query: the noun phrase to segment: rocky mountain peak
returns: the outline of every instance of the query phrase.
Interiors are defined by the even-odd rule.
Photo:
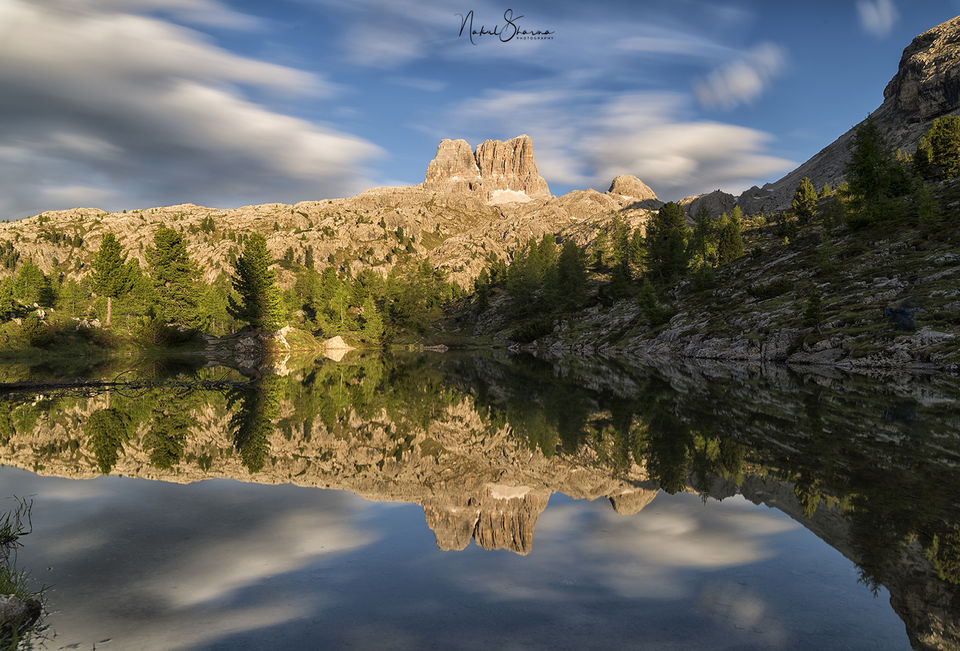
[[[896,73],[884,90],[884,102],[869,116],[881,130],[889,147],[909,153],[915,150],[921,138],[937,117],[960,112],[960,15],[932,28],[916,37],[904,50]],[[793,193],[802,178],[809,177],[817,189],[827,182],[834,187],[843,180],[850,153],[850,144],[859,123],[796,169],[774,183],[765,184],[762,188],[750,188],[739,197],[738,201],[745,213],[751,214],[788,207]]]
[[[631,198],[637,201],[653,200],[657,200],[658,198],[654,191],[636,176],[627,174],[615,176],[607,192],[620,195]]]
[[[897,72],[884,91],[885,101],[893,101],[898,109],[908,121],[918,121],[931,120],[942,115],[956,111],[960,104],[960,27],[960,15],[919,35],[904,49]]]
[[[442,140],[435,157],[428,166],[425,182],[425,189],[437,192],[474,195],[488,203],[502,203],[514,201],[528,201],[534,198],[548,198],[550,194],[546,181],[540,176],[534,159],[532,140],[526,134],[504,141],[487,139],[473,151],[465,140]]]

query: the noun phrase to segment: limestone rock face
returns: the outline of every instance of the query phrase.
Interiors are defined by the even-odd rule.
[[[479,182],[480,174],[474,155],[469,143],[462,139],[454,140],[444,139],[439,144],[436,156],[428,165],[425,181],[427,190],[458,193],[468,193],[474,191],[474,185]]]
[[[705,207],[710,217],[715,218],[724,213],[729,214],[737,203],[737,199],[732,195],[718,189],[718,190],[705,194],[692,197],[687,197],[677,202],[681,205],[685,207],[687,218],[692,219],[701,209],[701,207]]]
[[[636,176],[625,174],[616,176],[613,180],[607,192],[624,196],[629,197],[637,201],[642,201],[651,199],[656,200],[658,198],[654,191]]]
[[[915,151],[920,139],[937,117],[960,112],[960,15],[947,21],[919,35],[905,48],[896,73],[884,90],[884,102],[870,116],[880,129],[890,147],[909,153]],[[803,177],[809,177],[817,189],[827,182],[835,187],[843,180],[850,155],[850,145],[858,124],[799,167],[776,182],[766,184],[761,188],[752,187],[737,200],[746,214],[788,208],[794,191]]]
[[[534,159],[532,141],[526,134],[506,141],[490,140],[482,142],[473,153],[465,140],[441,140],[436,158],[429,163],[425,181],[425,188],[430,191],[461,194],[474,194],[487,203],[527,201],[534,198],[546,198],[550,196],[546,181],[540,176]]]
[[[960,40],[960,15],[937,26],[918,36],[904,50],[897,73],[884,90],[885,103],[892,100],[905,119],[915,121],[928,121],[945,114],[955,112],[960,106]]]
[[[634,515],[650,504],[659,493],[659,488],[642,488],[639,487],[627,490],[617,495],[613,495],[608,498],[615,512],[621,515]]]
[[[549,491],[532,489],[527,486],[508,486],[497,484],[486,484],[479,495],[472,495],[463,503],[424,504],[425,521],[434,533],[438,547],[442,550],[463,550],[473,538],[481,548],[488,550],[505,549],[524,556],[532,550],[534,528],[540,514],[546,507],[550,496]]]

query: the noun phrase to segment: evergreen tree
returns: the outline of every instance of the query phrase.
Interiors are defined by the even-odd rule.
[[[586,267],[583,253],[573,240],[569,239],[564,242],[558,261],[557,278],[558,287],[562,293],[562,305],[567,309],[575,309],[583,303],[586,286]]]
[[[629,255],[631,264],[638,274],[644,271],[644,262],[646,254],[646,241],[642,229],[638,228],[633,231],[630,242],[630,250]]]
[[[698,260],[699,265],[709,264],[712,259],[715,263],[717,243],[717,225],[710,216],[709,211],[704,202],[700,202],[698,209],[694,217],[694,227],[690,238],[688,255],[693,259]]]
[[[869,223],[880,217],[889,206],[891,198],[902,196],[910,190],[910,180],[902,161],[896,160],[877,126],[872,119],[868,118],[856,129],[852,143],[851,158],[846,169],[848,191],[852,198],[851,223],[855,226]]]
[[[914,159],[914,163],[917,170],[923,177],[930,179],[951,179],[960,176],[960,116],[952,115],[937,118],[919,143]]]
[[[127,294],[133,287],[133,281],[130,267],[126,262],[126,256],[121,245],[112,232],[106,232],[102,237],[100,247],[92,263],[91,281],[92,289],[98,294],[107,298],[107,310],[105,326],[110,328],[112,319],[112,303],[113,299]]]
[[[723,265],[731,262],[742,256],[744,251],[744,244],[742,238],[742,223],[736,212],[731,216],[723,215],[718,226],[719,232],[719,236],[717,248],[717,255],[719,264]]]
[[[365,299],[362,306],[362,312],[364,323],[364,328],[363,332],[366,339],[373,343],[378,344],[380,343],[384,330],[383,320],[377,310],[372,296],[368,295]]]
[[[629,259],[631,230],[628,224],[627,225],[618,214],[612,221],[610,226],[611,238],[611,257],[610,261],[612,266],[622,266],[627,267],[627,274],[629,277]]]
[[[29,260],[20,266],[11,283],[12,297],[21,303],[30,306],[36,304],[42,307],[52,306],[56,298],[51,281],[36,264]]]
[[[796,189],[791,204],[791,208],[796,216],[800,224],[806,224],[813,220],[816,212],[818,197],[817,193],[812,183],[808,177],[804,177]]]
[[[673,202],[668,202],[661,207],[648,226],[647,238],[649,265],[650,271],[665,280],[672,280],[681,275],[686,268],[688,260],[686,248],[687,230],[683,207]]]
[[[268,252],[264,236],[254,232],[245,243],[242,255],[238,258],[233,279],[233,287],[240,296],[239,302],[231,296],[228,306],[228,312],[235,318],[249,323],[252,327],[272,332],[280,329],[284,322],[284,317],[280,290],[276,284],[275,274],[269,267],[272,260]]]
[[[157,316],[164,325],[174,325],[189,330],[195,330],[202,326],[202,318],[199,310],[201,298],[199,273],[189,257],[182,235],[169,227],[162,227],[155,233],[153,246],[146,251],[150,265],[150,275],[153,283],[156,303],[154,307]]]
[[[606,267],[609,254],[608,250],[609,240],[608,235],[605,230],[600,230],[597,234],[592,244],[592,251],[591,262],[593,267],[598,270]]]

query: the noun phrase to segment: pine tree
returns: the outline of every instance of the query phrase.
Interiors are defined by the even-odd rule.
[[[709,264],[711,260],[715,262],[718,232],[716,222],[712,219],[704,202],[700,202],[698,209],[694,217],[694,226],[689,243],[689,256],[693,259],[698,259],[700,264]]]
[[[718,263],[722,265],[730,263],[743,255],[744,249],[744,244],[742,238],[742,224],[736,213],[731,216],[723,215],[719,225],[719,238],[717,248]]]
[[[960,116],[952,115],[937,118],[919,143],[914,159],[914,163],[918,172],[926,178],[933,179],[951,179],[960,176]]]
[[[158,317],[164,325],[175,325],[191,331],[203,326],[199,308],[201,299],[198,271],[190,259],[182,235],[171,228],[162,227],[155,233],[153,246],[146,252],[150,265],[149,271],[153,283],[156,303],[155,308]]]
[[[362,306],[362,313],[364,321],[364,336],[372,343],[379,344],[381,340],[384,330],[383,320],[377,310],[372,296],[367,295]]]
[[[563,306],[568,309],[575,309],[583,302],[586,285],[586,272],[584,256],[579,246],[572,240],[568,239],[564,243],[559,256],[558,264],[557,281],[562,297]]]
[[[255,328],[272,332],[281,329],[284,321],[283,309],[280,290],[276,284],[275,274],[269,267],[272,260],[267,249],[265,237],[258,233],[253,233],[246,241],[242,255],[238,258],[233,279],[233,287],[240,296],[240,302],[231,297],[228,306],[228,311],[233,317],[246,322]]]
[[[795,191],[791,204],[791,208],[801,224],[806,224],[813,220],[816,212],[817,202],[818,198],[817,193],[812,183],[808,177],[804,177]]]
[[[608,261],[609,254],[607,250],[608,249],[609,239],[605,230],[600,230],[597,234],[592,244],[592,251],[591,262],[593,267],[597,270],[605,268]]]
[[[29,260],[20,266],[11,283],[12,295],[18,301],[29,306],[36,304],[42,307],[52,306],[56,298],[51,281],[36,264]]]
[[[107,312],[105,326],[110,328],[112,319],[112,304],[113,298],[123,296],[133,288],[133,281],[130,268],[126,263],[126,256],[121,245],[112,232],[107,232],[102,236],[100,248],[92,264],[93,270],[91,274],[92,288],[98,294],[107,298]]]
[[[644,270],[644,262],[646,254],[646,241],[642,229],[638,228],[633,231],[630,242],[630,251],[629,255],[631,264],[638,274]]]
[[[688,260],[686,248],[687,230],[683,207],[673,202],[668,202],[662,206],[648,226],[647,237],[649,264],[650,271],[665,280],[671,280],[682,274],[686,268]]]
[[[855,226],[867,224],[882,216],[889,205],[890,198],[902,196],[909,192],[911,184],[909,176],[902,161],[898,161],[888,147],[879,127],[868,117],[856,130],[852,142],[851,157],[846,169],[848,191],[852,198],[850,215],[850,223]]]

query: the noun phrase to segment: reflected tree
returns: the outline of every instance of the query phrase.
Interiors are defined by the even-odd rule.
[[[274,432],[279,413],[280,400],[282,393],[281,378],[275,375],[266,375],[252,383],[232,396],[231,403],[239,401],[239,408],[231,420],[231,427],[234,433],[234,446],[240,454],[242,463],[251,474],[263,470],[270,448],[269,435]]]
[[[98,410],[92,413],[87,420],[85,430],[99,470],[103,474],[109,474],[118,460],[120,452],[129,435],[129,428],[130,422],[127,416],[117,409],[109,408]]]
[[[188,412],[182,409],[159,409],[154,411],[151,428],[144,438],[143,444],[145,449],[149,451],[150,463],[158,469],[163,470],[171,469],[181,461],[192,420]]]

